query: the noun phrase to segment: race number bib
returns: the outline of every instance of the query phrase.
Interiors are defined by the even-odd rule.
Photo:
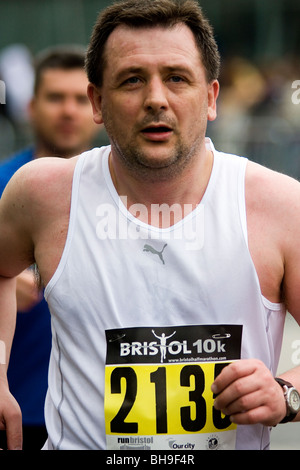
[[[211,386],[216,377],[227,364],[240,358],[242,326],[236,325],[205,325],[197,326],[125,328],[106,331],[107,347],[107,355],[105,373],[105,414],[107,449],[112,450],[134,449],[171,450],[235,449],[236,425],[230,422],[229,418],[213,408],[214,397]]]

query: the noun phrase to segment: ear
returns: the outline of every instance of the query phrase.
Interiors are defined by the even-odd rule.
[[[209,121],[212,121],[216,119],[217,115],[217,109],[216,104],[219,93],[219,88],[220,88],[218,80],[214,80],[209,84],[208,85],[208,115],[207,117]]]
[[[93,112],[93,118],[95,123],[97,124],[101,124],[103,123],[101,107],[101,94],[99,89],[94,85],[90,83],[89,82],[87,90],[87,94],[91,103]]]

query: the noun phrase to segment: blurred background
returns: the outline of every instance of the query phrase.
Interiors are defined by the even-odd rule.
[[[218,117],[215,122],[209,123],[207,135],[212,138],[217,149],[246,156],[252,160],[299,179],[300,171],[300,0],[201,0],[200,3],[212,23],[222,56],[221,91],[218,103]],[[0,161],[14,152],[30,144],[32,137],[27,115],[26,106],[31,96],[33,79],[32,62],[34,55],[49,46],[73,43],[87,45],[98,12],[112,2],[104,0],[0,0],[0,78],[6,85],[5,104],[0,104]],[[284,346],[280,366],[283,370],[300,364],[300,356],[295,349],[300,342],[299,326],[288,316],[285,329]],[[300,449],[300,423],[277,426],[273,432],[272,449]],[[96,145],[107,144],[107,138],[103,130],[97,138]]]
[[[292,88],[293,83],[300,79],[300,0],[199,0],[213,25],[222,56],[221,91],[219,102],[219,118],[209,125],[208,134],[214,141],[217,148],[247,156],[253,160],[295,177],[300,178],[300,160],[299,156],[300,138],[300,104],[292,103],[292,98],[300,102],[300,82],[296,89]],[[26,124],[26,101],[31,93],[32,77],[29,62],[31,56],[50,45],[76,43],[87,45],[98,12],[111,2],[105,0],[0,0],[1,27],[0,32],[0,76],[6,85],[6,105],[0,105],[0,159],[23,146],[31,137],[29,128]],[[101,133],[99,139],[104,141],[106,136]]]

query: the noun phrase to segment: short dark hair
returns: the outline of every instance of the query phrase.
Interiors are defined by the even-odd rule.
[[[34,63],[35,74],[34,93],[36,94],[40,85],[42,75],[45,70],[52,69],[57,69],[70,70],[79,68],[84,70],[85,64],[85,55],[86,51],[84,47],[79,45],[72,45],[68,46],[59,46],[48,48],[39,53],[36,57]]]
[[[102,86],[103,70],[105,68],[106,60],[104,52],[106,42],[109,36],[116,27],[120,25],[126,25],[133,28],[163,26],[171,27],[181,23],[187,25],[193,33],[202,58],[203,64],[206,70],[206,74],[208,82],[218,78],[220,66],[220,56],[211,25],[204,15],[197,1],[193,0],[121,0],[108,7],[100,13],[95,24],[87,52],[85,65],[89,81],[97,86]]]

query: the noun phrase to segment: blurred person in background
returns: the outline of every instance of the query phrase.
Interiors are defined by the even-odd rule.
[[[35,138],[34,147],[23,150],[0,163],[0,196],[11,177],[21,166],[34,159],[54,155],[67,159],[89,148],[100,128],[94,123],[90,103],[87,96],[88,81],[84,69],[85,51],[79,46],[61,46],[43,51],[37,58],[35,66],[35,80],[33,97],[29,106],[29,115]],[[10,386],[22,410],[24,439],[24,449],[40,449],[47,436],[44,421],[44,404],[47,387],[48,368],[51,345],[51,337],[50,316],[47,304],[38,288],[33,269],[24,271],[18,278],[17,287],[18,312],[16,330],[8,371]],[[5,448],[4,433],[1,432],[0,447]]]

